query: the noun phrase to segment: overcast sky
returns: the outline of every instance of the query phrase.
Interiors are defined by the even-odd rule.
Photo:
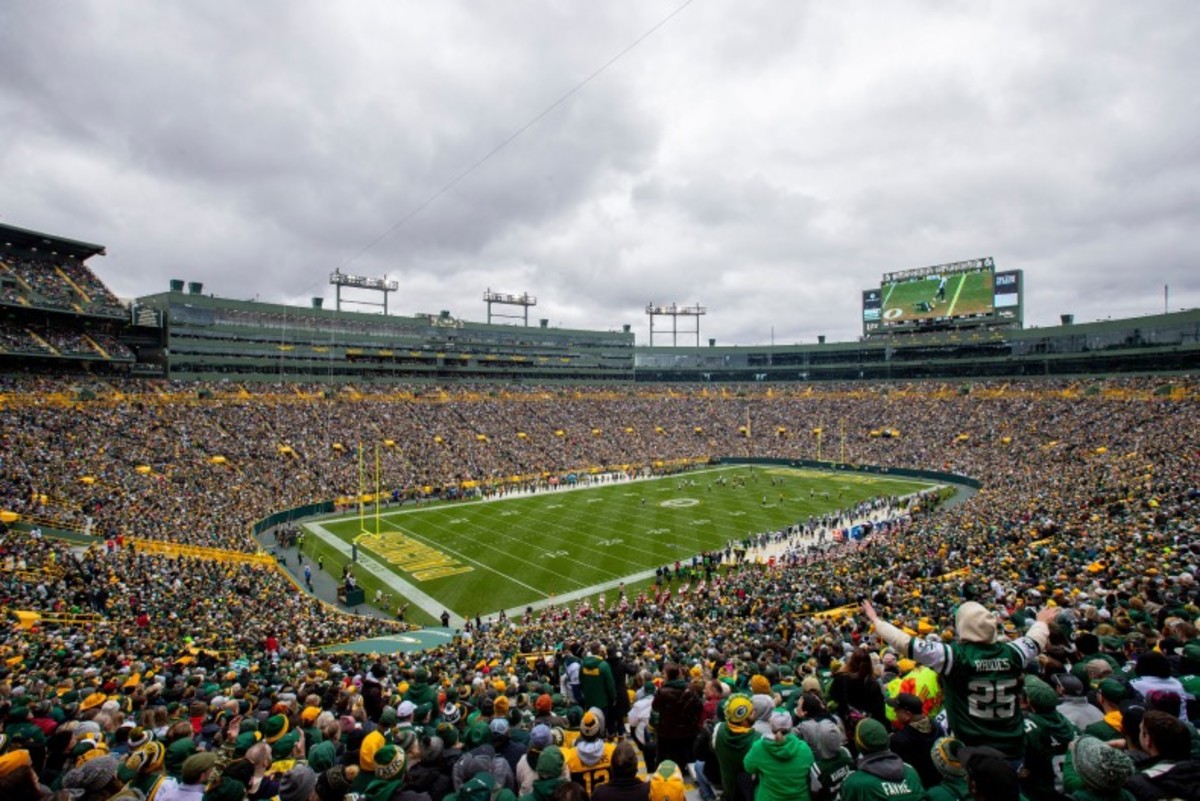
[[[982,256],[1026,273],[1026,324],[1047,326],[1069,311],[1080,321],[1162,312],[1167,284],[1172,308],[1200,306],[1200,9],[1195,0],[1132,2],[801,2],[713,0],[438,2],[161,2],[8,0],[0,5],[0,218],[2,222],[107,246],[92,268],[123,298],[164,291],[170,278],[202,281],[217,296],[306,304],[310,295],[332,297],[331,270],[397,279],[392,313],[449,311],[469,321],[486,319],[485,289],[538,297],[530,316],[564,327],[611,329],[627,323],[648,343],[647,303],[705,305],[700,336],[731,345],[855,339],[861,332],[861,293],[887,272]]]

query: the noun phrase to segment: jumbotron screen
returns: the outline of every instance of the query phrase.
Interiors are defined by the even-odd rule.
[[[975,318],[993,317],[995,310],[995,270],[992,258],[983,258],[885,275],[881,287],[881,304],[880,321],[883,327]]]

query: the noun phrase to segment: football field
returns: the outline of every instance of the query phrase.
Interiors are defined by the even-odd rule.
[[[356,575],[370,602],[378,588],[395,604],[400,598],[410,603],[414,622],[434,621],[444,608],[456,616],[471,617],[592,595],[608,589],[611,600],[622,581],[631,589],[658,568],[755,533],[777,529],[881,495],[903,496],[931,486],[923,482],[856,473],[815,471],[771,466],[724,466],[653,479],[612,481],[492,499],[414,504],[363,511],[306,524],[306,553],[323,553],[326,569],[337,575],[353,553],[357,558]]]
[[[881,317],[885,323],[899,323],[925,319],[987,314],[993,311],[994,293],[993,274],[985,271],[964,273],[948,276],[946,284],[945,298],[941,299],[936,298],[939,281],[937,276],[892,284],[884,288]]]

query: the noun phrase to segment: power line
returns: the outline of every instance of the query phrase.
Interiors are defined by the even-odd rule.
[[[678,15],[696,0],[686,0],[644,33],[553,102],[542,111],[503,140],[483,156],[392,224],[353,255],[343,261],[337,269],[342,269],[356,261],[387,237],[465,179],[573,96]]]

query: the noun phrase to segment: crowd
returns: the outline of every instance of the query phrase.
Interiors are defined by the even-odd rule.
[[[64,309],[79,309],[87,312],[121,317],[125,312],[119,301],[85,264],[72,259],[58,259],[10,255],[0,258],[0,270],[19,279],[29,291],[7,296],[5,298],[15,300],[18,294],[30,305]]]
[[[101,531],[250,551],[247,524],[277,509],[354,491],[357,462],[330,445],[348,408],[365,441],[397,443],[384,451],[385,474],[396,489],[714,455],[815,458],[821,427],[824,450],[856,463],[939,469],[978,477],[985,486],[972,500],[860,542],[769,564],[727,562],[702,588],[641,603],[553,610],[483,625],[439,649],[387,659],[318,653],[317,644],[380,633],[390,622],[349,619],[310,600],[270,568],[157,557],[99,548],[81,554],[48,540],[10,533],[2,539],[5,607],[98,615],[98,621],[0,634],[1,798],[37,798],[50,789],[80,798],[138,797],[435,799],[681,798],[684,775],[699,795],[734,801],[817,798],[1200,798],[1196,717],[1200,473],[1194,381],[1173,377],[1174,394],[1157,378],[973,386],[848,386],[738,394],[701,389],[489,392],[429,398],[302,399],[213,388],[211,401],[195,400],[197,387],[122,388],[123,400],[76,404],[40,403],[17,382],[0,399],[0,507],[90,517]]]

